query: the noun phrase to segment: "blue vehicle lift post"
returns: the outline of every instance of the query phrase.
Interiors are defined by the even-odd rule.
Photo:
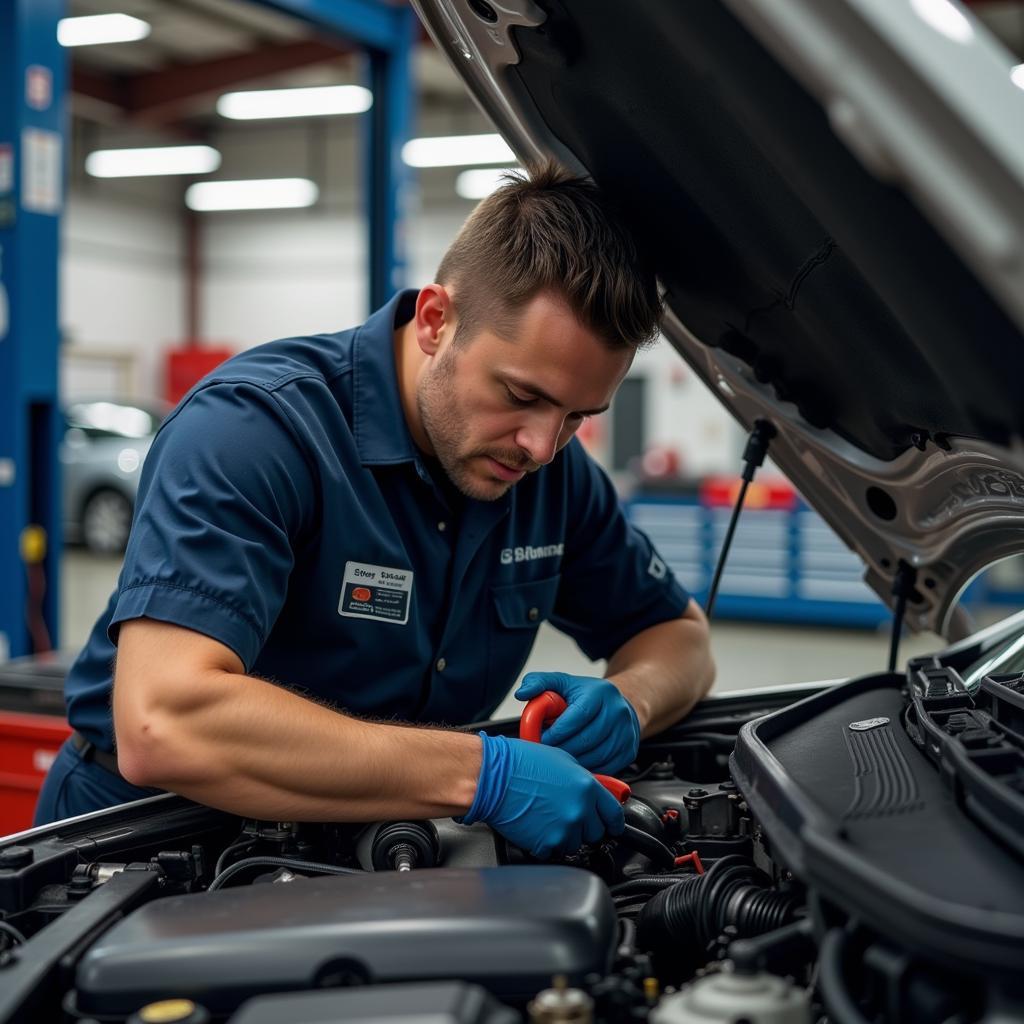
[[[61,549],[59,446],[62,431],[58,399],[58,274],[59,218],[63,204],[67,57],[57,41],[57,23],[65,12],[65,0],[1,0],[0,5],[0,377],[0,659],[25,654],[40,646],[38,629],[30,631],[25,610],[31,607],[30,572],[36,594],[41,577],[47,581],[41,620],[54,646],[58,643],[59,568]],[[401,224],[408,178],[399,152],[408,135],[412,117],[411,52],[416,32],[416,17],[408,7],[369,0],[253,0],[291,14],[360,45],[368,55],[368,83],[375,97],[367,119],[365,185],[368,231],[369,309],[378,308],[404,281],[404,249]],[[48,542],[43,566],[28,570],[22,559],[24,530],[32,524],[40,526]]]
[[[57,23],[64,13],[65,0],[3,0],[0,4],[0,659],[26,654],[45,645],[45,637],[57,645],[61,527],[58,447],[62,436],[58,397],[58,258],[60,213],[63,205],[66,92],[66,55],[57,40]],[[47,546],[42,562],[29,568],[22,559],[22,549],[41,546],[24,544],[26,526],[40,527]],[[47,590],[40,603],[38,599],[43,579]]]

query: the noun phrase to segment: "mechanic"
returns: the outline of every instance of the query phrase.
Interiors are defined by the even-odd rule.
[[[267,820],[362,821],[452,816],[483,822],[541,858],[622,830],[622,809],[590,772],[614,773],[634,760],[640,739],[677,721],[709,690],[713,676],[706,620],[643,535],[626,521],[610,481],[572,437],[587,417],[605,410],[639,347],[656,337],[660,307],[653,275],[593,184],[548,164],[510,181],[478,205],[444,256],[435,283],[399,294],[356,330],[273,342],[233,357],[192,389],[162,426],[145,462],[130,540],[116,591],[66,679],[67,718],[75,731],[59,753],[39,796],[37,825],[167,790],[239,815]],[[525,700],[549,689],[564,695],[569,707],[537,743],[449,728],[489,717],[519,673],[544,619],[570,635],[591,659],[607,659],[606,679],[532,672],[515,695]]]

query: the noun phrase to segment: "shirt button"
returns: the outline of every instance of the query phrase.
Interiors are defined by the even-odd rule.
[[[439,521],[437,524],[437,528],[440,532],[444,532],[447,527],[447,523],[444,521]]]
[[[537,621],[539,617],[539,611],[537,607],[531,607],[528,611],[527,615],[528,619],[532,622]]]
[[[443,672],[446,667],[446,659],[442,657],[438,658],[435,664],[435,668],[438,673]]]

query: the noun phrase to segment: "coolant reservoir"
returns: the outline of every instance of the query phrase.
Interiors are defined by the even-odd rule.
[[[651,1024],[730,1024],[740,1019],[753,1024],[810,1024],[811,1016],[806,992],[777,976],[766,973],[744,974],[722,972],[700,978],[676,994],[663,998],[650,1015]]]

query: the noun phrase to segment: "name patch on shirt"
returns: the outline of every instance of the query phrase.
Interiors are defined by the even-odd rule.
[[[537,546],[528,545],[502,549],[500,553],[500,562],[504,565],[553,557],[561,557],[564,553],[564,543]]]
[[[414,575],[413,571],[346,561],[338,612],[342,616],[372,619],[397,624],[407,624]]]

